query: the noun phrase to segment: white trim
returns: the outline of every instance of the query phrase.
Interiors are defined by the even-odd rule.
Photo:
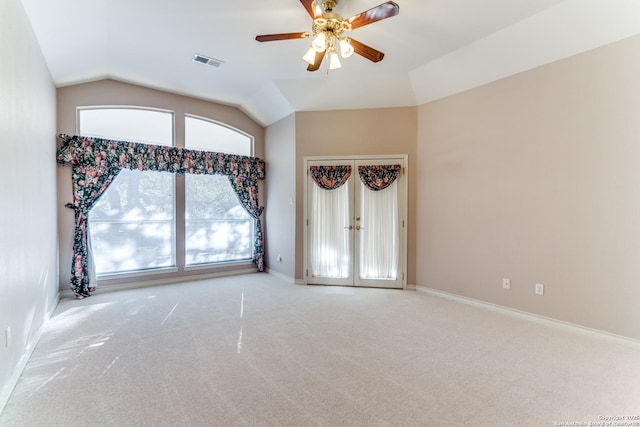
[[[414,291],[416,291],[416,285],[414,284],[407,284],[405,288],[405,290]]]
[[[368,155],[338,155],[316,156],[304,156],[305,165],[310,161],[316,161],[349,160],[357,160],[396,159],[403,159],[407,163],[408,158],[408,154],[390,154]]]
[[[173,284],[204,280],[220,277],[224,277],[247,274],[252,274],[258,272],[257,268],[253,267],[253,268],[238,270],[230,270],[206,274],[186,276],[174,277],[152,280],[133,282],[123,284],[107,285],[97,288],[93,295],[98,294],[115,291],[138,289],[155,286],[169,285]],[[61,293],[61,297],[66,297],[75,298],[71,290],[66,290]]]
[[[35,334],[32,340],[27,345],[12,375],[3,389],[4,391],[0,391],[0,414],[2,413],[12,394],[22,374],[46,328],[59,303],[62,294],[59,291],[52,304],[51,308],[47,314],[41,326]]]
[[[270,268],[265,268],[265,272],[275,277],[285,281],[289,283],[295,283],[295,279],[277,271],[269,269]]]
[[[122,272],[108,273],[97,275],[97,283],[99,287],[102,282],[111,280],[122,279],[127,279],[131,278],[149,276],[161,274],[174,273],[178,272],[180,270],[176,267],[162,267],[158,268],[148,269],[134,271]]]
[[[523,311],[462,296],[422,286],[416,286],[416,290],[430,295],[469,305],[514,317],[530,321],[552,327],[559,328],[615,343],[636,349],[640,349],[640,341],[629,337],[613,334],[608,332],[579,325]]]
[[[244,266],[249,267],[255,264],[249,259],[243,259],[245,260],[225,261],[212,263],[200,264],[195,264],[187,265],[183,267],[183,271],[193,271],[224,267],[233,266]]]

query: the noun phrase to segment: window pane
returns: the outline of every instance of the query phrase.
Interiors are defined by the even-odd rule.
[[[252,147],[253,143],[252,138],[242,133],[225,126],[210,121],[187,116],[185,119],[185,134],[186,148],[249,156],[253,155]]]
[[[108,139],[121,140],[169,146],[173,146],[173,113],[153,110],[117,108],[103,108],[99,109],[80,109],[78,117],[80,135],[98,137]]]
[[[160,172],[127,170],[123,169],[89,213],[90,234],[97,274],[114,273],[175,266],[175,234],[174,217],[173,174]]]
[[[133,171],[123,169],[89,213],[89,231],[93,257],[97,275],[126,272],[164,267],[172,267],[176,265],[175,246],[175,191],[173,174],[150,171]],[[171,146],[173,142],[173,114],[164,111],[118,108],[82,109],[78,112],[79,130],[82,135]]]
[[[186,265],[191,265],[220,262],[252,259],[254,236],[254,221],[240,203],[227,177],[220,175],[198,175],[186,174],[185,179],[186,198],[185,205],[185,237]]]
[[[191,265],[251,259],[253,254],[254,232],[254,221],[240,203],[227,177],[219,175],[196,175],[186,174],[185,179],[185,253],[186,265]],[[249,136],[211,121],[190,117],[185,117],[185,148],[228,153],[249,156],[253,154],[252,146],[253,142]]]

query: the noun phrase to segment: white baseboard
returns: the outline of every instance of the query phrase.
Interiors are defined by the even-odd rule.
[[[289,283],[295,283],[295,279],[277,271],[269,269],[270,268],[265,268],[265,272],[273,276],[285,281]]]
[[[605,340],[636,349],[640,349],[640,341],[632,338],[614,334],[607,332],[543,316],[486,302],[479,300],[421,286],[416,286],[416,290],[430,295],[447,299],[453,301],[474,306],[507,315],[549,326],[559,328]]]
[[[41,326],[27,345],[15,369],[6,386],[0,394],[0,414],[2,413],[12,394],[30,358],[45,330],[61,298],[61,293],[59,292],[56,296]]]
[[[297,285],[306,285],[305,280],[303,279],[295,279],[289,278]],[[409,290],[414,291],[416,290],[416,285],[407,284],[405,290]]]

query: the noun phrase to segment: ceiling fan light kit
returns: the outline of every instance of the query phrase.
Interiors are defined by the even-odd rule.
[[[314,37],[311,46],[302,59],[309,64],[307,68],[308,71],[315,71],[319,69],[323,60],[327,55],[329,63],[329,70],[342,68],[336,48],[339,47],[342,58],[347,58],[356,53],[373,62],[380,62],[385,57],[383,53],[351,38],[343,36],[345,32],[397,15],[400,7],[392,0],[347,19],[333,12],[339,0],[324,0],[320,9],[315,0],[299,0],[313,19],[312,32],[274,34],[257,36],[256,40],[260,42]]]

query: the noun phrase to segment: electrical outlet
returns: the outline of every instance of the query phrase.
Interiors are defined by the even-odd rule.
[[[538,282],[535,286],[535,294],[538,295],[544,295],[544,284],[540,284]]]
[[[502,285],[503,289],[510,289],[510,279],[506,278],[503,278]]]
[[[5,347],[8,348],[10,347],[12,339],[11,327],[9,326],[8,326],[5,331]]]

